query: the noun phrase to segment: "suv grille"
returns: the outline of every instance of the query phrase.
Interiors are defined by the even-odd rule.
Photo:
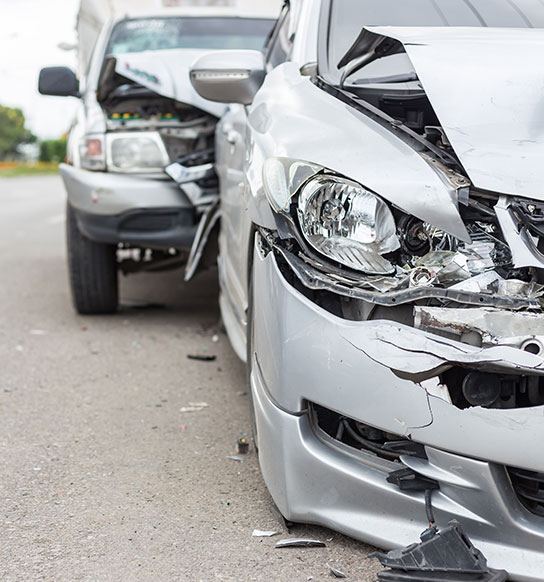
[[[509,467],[508,470],[513,487],[520,501],[528,510],[537,515],[544,517],[544,473],[540,472],[536,472]]]

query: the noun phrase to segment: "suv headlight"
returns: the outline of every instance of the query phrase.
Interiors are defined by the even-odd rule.
[[[159,134],[155,132],[117,132],[106,134],[107,160],[108,170],[113,172],[136,173],[162,173],[162,168],[170,162],[165,146]]]
[[[276,212],[288,212],[291,198],[298,193],[297,217],[302,234],[311,247],[326,257],[355,270],[370,274],[388,275],[395,272],[395,266],[383,256],[396,250],[400,247],[393,215],[387,204],[378,196],[358,183],[345,178],[324,172],[323,168],[303,162],[281,158],[272,158],[266,161],[263,170],[263,182],[268,199]]]

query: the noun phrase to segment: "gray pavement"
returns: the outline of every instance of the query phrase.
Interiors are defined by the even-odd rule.
[[[274,549],[275,540],[289,536],[263,483],[253,449],[243,463],[229,460],[239,436],[250,428],[245,371],[220,328],[215,271],[206,272],[189,285],[183,284],[181,271],[159,274],[136,275],[122,279],[122,310],[114,317],[82,317],[75,314],[70,303],[64,252],[64,192],[58,176],[0,179],[0,539],[0,581],[171,581],[250,580],[299,581],[330,579],[326,561],[345,571],[349,580],[372,581],[379,568],[373,560],[367,560],[368,546],[317,526],[297,526],[290,534],[328,540],[326,548]],[[252,538],[253,528],[279,530],[281,535],[271,538]],[[187,360],[188,353],[215,353],[215,363]],[[183,413],[179,410],[197,401],[208,404],[199,411]],[[145,302],[163,305],[144,308]]]

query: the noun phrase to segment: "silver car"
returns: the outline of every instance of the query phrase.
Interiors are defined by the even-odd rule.
[[[234,349],[249,367],[255,434],[263,476],[281,513],[291,521],[322,524],[386,549],[414,543],[427,522],[457,532],[455,520],[493,567],[507,570],[512,580],[544,580],[544,455],[540,447],[544,434],[544,109],[543,93],[544,5],[536,0],[402,0],[306,0],[285,5],[264,55],[251,51],[215,52],[200,58],[191,69],[192,84],[205,98],[232,103],[218,126],[216,148],[221,191],[220,276],[222,316]],[[482,577],[459,577],[463,580],[504,580],[505,573]],[[414,580],[438,579],[417,574]]]

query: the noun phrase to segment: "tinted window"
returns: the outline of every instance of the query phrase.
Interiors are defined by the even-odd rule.
[[[329,24],[329,65],[332,70],[353,43],[364,26],[473,26],[537,28],[544,28],[544,0],[331,0]]]
[[[229,18],[169,18],[145,18],[128,20],[120,22],[114,27],[108,45],[107,54],[119,54],[152,50],[187,48],[198,49],[262,49],[265,40],[275,21],[264,19]]]

